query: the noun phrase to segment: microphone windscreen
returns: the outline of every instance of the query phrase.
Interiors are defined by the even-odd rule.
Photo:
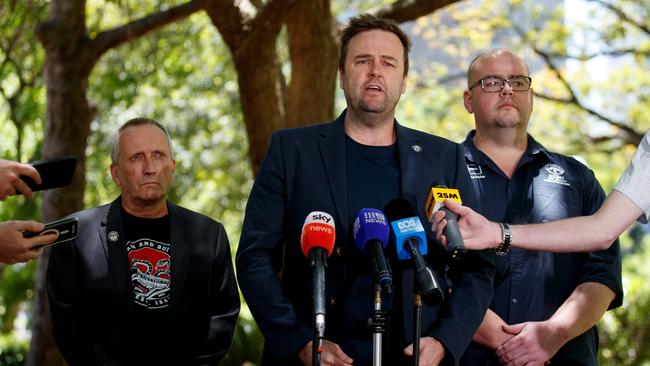
[[[402,197],[394,199],[388,202],[385,206],[384,211],[389,221],[394,221],[409,217],[418,216],[417,212],[414,207],[414,205],[410,200],[414,201],[414,197],[410,195],[403,194]]]
[[[319,211],[314,211],[308,214],[302,229],[301,238],[301,248],[304,255],[308,258],[310,250],[317,247],[324,249],[327,253],[328,257],[332,253],[335,241],[335,227],[333,217],[327,213]]]
[[[354,240],[359,250],[363,252],[367,243],[371,240],[378,240],[381,244],[383,248],[386,248],[389,239],[390,231],[386,217],[381,211],[371,208],[363,208],[358,213],[354,222],[353,229]]]

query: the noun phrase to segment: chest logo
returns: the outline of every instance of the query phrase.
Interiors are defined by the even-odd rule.
[[[119,235],[117,231],[110,231],[108,234],[108,240],[112,242],[116,242],[119,238]]]
[[[544,180],[545,182],[563,185],[570,186],[570,183],[566,180],[564,176],[565,170],[560,166],[556,164],[551,163],[547,163],[544,167],[548,175]]]
[[[468,171],[471,179],[484,179],[485,175],[483,174],[481,166],[477,164],[473,163],[468,163],[467,166]]]

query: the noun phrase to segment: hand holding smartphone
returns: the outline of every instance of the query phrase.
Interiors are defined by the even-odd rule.
[[[30,162],[29,164],[33,166],[38,172],[41,178],[42,183],[38,184],[30,177],[22,175],[20,177],[32,191],[37,191],[66,186],[69,185],[72,180],[77,161],[76,157],[72,156],[65,156],[59,158]]]
[[[23,233],[23,237],[28,238],[34,237],[38,235],[45,235],[49,233],[57,233],[59,237],[52,242],[33,248],[35,249],[69,241],[76,238],[78,231],[78,217],[69,217],[45,224],[44,229],[39,232],[33,232],[27,231]]]

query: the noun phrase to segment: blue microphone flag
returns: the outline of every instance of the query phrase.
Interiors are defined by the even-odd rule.
[[[418,241],[418,245],[421,255],[427,255],[426,235],[423,227],[418,217],[410,217],[390,222],[395,240],[398,258],[401,260],[410,259],[411,257],[409,253],[405,248],[404,243],[409,239],[414,239]]]
[[[358,213],[353,225],[353,230],[354,240],[359,250],[364,252],[366,244],[371,240],[378,240],[381,244],[383,248],[386,248],[389,239],[390,231],[386,217],[382,212],[376,209],[368,208],[363,208]]]

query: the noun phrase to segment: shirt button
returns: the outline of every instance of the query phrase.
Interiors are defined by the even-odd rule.
[[[336,247],[335,250],[337,256],[341,256],[342,252],[342,248],[339,246],[340,247]]]
[[[513,298],[512,301],[514,304],[517,304],[518,302],[517,298]]]
[[[336,301],[337,301],[335,297],[330,297],[329,300],[330,305],[334,306],[335,304],[336,306]]]

